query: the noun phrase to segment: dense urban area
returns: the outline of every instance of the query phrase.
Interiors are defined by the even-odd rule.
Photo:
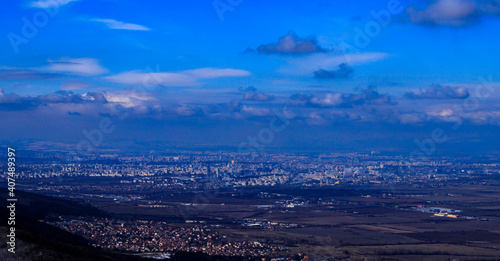
[[[259,257],[266,259],[325,260],[326,256],[332,260],[385,255],[425,254],[429,256],[448,257],[463,255],[467,246],[473,254],[481,253],[487,259],[498,257],[498,231],[487,228],[499,227],[500,217],[498,210],[500,175],[500,162],[497,156],[413,158],[376,152],[364,153],[287,154],[283,153],[254,155],[230,152],[216,152],[171,151],[162,153],[112,153],[78,156],[61,153],[28,153],[18,165],[17,181],[20,189],[91,206],[107,213],[100,216],[47,216],[40,221],[88,239],[91,246],[160,259],[169,259],[174,252],[182,251],[224,256]],[[447,236],[465,232],[465,239],[456,242],[434,241],[440,228]],[[409,253],[397,248],[400,244],[415,246]],[[384,245],[383,250],[372,248],[380,244]],[[458,251],[456,246],[465,246]]]

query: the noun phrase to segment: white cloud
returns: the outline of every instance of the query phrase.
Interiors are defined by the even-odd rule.
[[[338,106],[344,103],[345,103],[343,95],[340,93],[328,93],[321,97],[314,96],[310,101],[314,105],[327,107],[334,106]]]
[[[105,95],[107,101],[113,103],[118,103],[123,106],[128,108],[142,105],[146,102],[150,101],[154,101],[157,99],[151,93],[143,91],[139,92],[135,90],[122,90],[120,91],[107,92],[103,94]]]
[[[154,86],[193,86],[197,85],[196,78],[190,75],[183,74],[179,73],[159,72],[151,72],[151,73],[135,70],[137,71],[131,71],[125,72],[110,76],[104,77],[111,81],[128,85],[132,85],[149,87]]]
[[[50,64],[42,69],[53,72],[72,73],[80,75],[90,76],[103,74],[109,71],[98,64],[98,60],[91,58],[62,58],[56,61],[49,60]]]
[[[109,28],[111,29],[124,30],[143,31],[150,31],[151,29],[147,27],[141,25],[129,23],[126,23],[112,19],[91,19],[91,21],[93,21],[103,23]]]
[[[249,76],[250,72],[244,70],[232,69],[228,68],[224,69],[210,68],[199,68],[201,69],[187,70],[182,72],[182,73],[194,76],[194,77],[202,79],[207,79],[225,77],[230,77]]]
[[[30,4],[31,7],[38,8],[46,8],[59,7],[67,4],[72,2],[79,1],[77,0],[38,0],[40,1],[35,1]]]
[[[147,87],[156,86],[177,86],[181,87],[188,86],[196,86],[200,85],[197,80],[200,79],[209,79],[227,77],[238,77],[251,75],[248,71],[226,68],[222,69],[212,68],[201,68],[199,69],[189,70],[177,72],[157,72],[131,71],[125,72],[110,76],[104,77],[107,79],[114,82],[130,85],[143,86]]]

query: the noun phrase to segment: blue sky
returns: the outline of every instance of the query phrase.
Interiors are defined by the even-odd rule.
[[[103,118],[111,118],[116,128],[93,147],[113,148],[116,144],[155,143],[170,146],[238,146],[259,133],[276,116],[273,109],[282,111],[289,124],[285,130],[275,134],[265,148],[383,149],[407,149],[415,147],[415,139],[427,139],[435,128],[445,129],[449,139],[439,147],[451,149],[483,146],[485,151],[496,151],[487,144],[497,144],[500,121],[499,92],[500,0],[360,1],[151,1],[35,0],[4,2],[5,14],[0,17],[2,39],[0,43],[0,115],[10,130],[1,130],[4,142],[40,141],[71,146],[87,138],[81,132],[95,128]],[[123,109],[130,113],[124,120],[118,115]]]

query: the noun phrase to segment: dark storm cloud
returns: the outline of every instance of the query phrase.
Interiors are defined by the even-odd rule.
[[[419,92],[407,92],[404,96],[410,99],[464,99],[470,96],[467,88],[463,87],[457,87],[445,86],[436,84],[431,86],[424,90],[420,90]]]
[[[349,67],[346,63],[343,63],[339,65],[337,70],[328,70],[320,69],[316,71],[314,71],[314,77],[320,79],[333,79],[346,78],[350,77],[353,72],[353,69]]]
[[[260,45],[256,50],[259,54],[275,54],[290,55],[303,54],[325,52],[328,51],[319,45],[315,36],[311,36],[304,38],[299,36],[293,32],[289,32],[289,33],[279,38],[278,42]],[[246,53],[254,50],[251,49],[247,49]]]
[[[259,92],[255,87],[251,86],[248,87],[244,89],[240,89],[240,91],[244,93],[243,100],[262,101],[270,101],[275,99],[275,96],[273,95],[266,94],[262,92]]]

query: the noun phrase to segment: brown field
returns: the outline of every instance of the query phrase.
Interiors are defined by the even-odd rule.
[[[199,201],[194,201],[194,194],[174,194],[157,200],[153,197],[141,200],[117,202],[110,199],[92,199],[92,203],[98,207],[123,218],[151,218],[164,220],[179,226],[185,226],[185,220],[204,220],[208,226],[215,224],[223,225],[214,229],[234,240],[249,240],[284,246],[291,251],[283,254],[304,253],[313,259],[324,260],[330,258],[357,260],[445,260],[500,260],[500,188],[492,186],[471,186],[463,188],[422,189],[402,188],[395,188],[391,197],[331,196],[335,203],[328,205],[312,204],[290,208],[279,205],[271,208],[259,208],[258,205],[275,204],[276,199],[249,198],[245,196],[238,197],[228,194],[217,194]],[[415,211],[414,207],[422,205],[463,210],[457,219],[433,216],[433,214]],[[239,222],[249,219],[289,224],[293,223],[300,224],[299,228],[251,228],[241,226]],[[486,219],[481,221],[472,219],[459,218],[461,216],[469,216]],[[161,207],[148,207],[148,205],[161,205]]]

